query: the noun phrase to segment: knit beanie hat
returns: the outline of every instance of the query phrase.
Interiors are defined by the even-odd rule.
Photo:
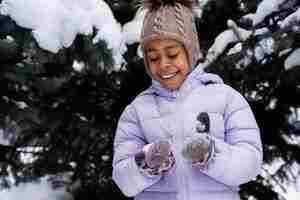
[[[149,71],[144,48],[148,42],[157,39],[173,39],[181,43],[186,50],[191,70],[195,67],[200,56],[200,50],[196,27],[195,24],[193,9],[194,4],[193,0],[143,0],[144,7],[148,9],[144,19],[143,24],[140,44],[141,42],[142,51],[144,55],[144,62],[147,70],[149,74]]]

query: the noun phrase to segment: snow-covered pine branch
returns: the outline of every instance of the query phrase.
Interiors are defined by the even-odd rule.
[[[31,30],[34,37],[41,48],[52,53],[57,53],[60,49],[70,47],[74,40],[77,34],[92,35],[95,28],[97,31],[92,41],[96,43],[100,40],[104,40],[107,44],[108,48],[112,50],[115,65],[114,67],[117,71],[121,66],[123,59],[122,55],[127,50],[122,33],[121,25],[117,22],[109,6],[103,0],[87,0],[83,1],[79,0],[73,1],[65,0],[67,1],[53,0],[49,1],[31,0],[3,0],[0,6],[0,14],[9,16],[20,26]]]

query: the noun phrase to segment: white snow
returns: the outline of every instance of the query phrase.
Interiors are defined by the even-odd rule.
[[[214,42],[212,46],[209,49],[206,58],[206,63],[210,63],[214,61],[214,60],[218,58],[218,56],[222,54],[226,48],[230,43],[238,42],[239,40],[238,36],[235,34],[233,30],[229,29],[221,33],[216,37]],[[238,31],[240,35],[243,39],[247,39],[251,34],[251,32],[241,28],[237,28]]]
[[[125,46],[120,24],[116,21],[110,8],[103,0],[53,0],[49,1],[31,0],[3,0],[0,6],[0,13],[9,16],[20,26],[25,28],[32,29],[33,35],[40,47],[53,53],[56,53],[64,47],[69,47],[73,42],[77,34],[81,34],[88,35],[92,33],[94,27],[98,32],[93,40],[95,43],[101,39],[107,42],[108,48],[112,49],[114,60],[116,65],[114,66],[117,71],[123,61],[122,55],[127,50]]]
[[[47,178],[42,178],[40,182],[36,183],[29,183],[21,184],[18,186],[7,190],[7,189],[0,191],[0,199],[3,200],[18,200],[22,199],[27,200],[73,200],[73,198],[71,194],[65,191],[65,188],[53,189],[52,189],[51,185],[47,180]]]
[[[264,20],[266,16],[267,16],[279,10],[279,6],[286,0],[263,0],[259,5],[256,11],[256,13],[249,15],[243,17],[249,18],[253,20],[253,26],[254,26],[258,24]]]
[[[233,47],[228,51],[227,55],[229,55],[237,53],[241,51],[242,49],[242,43],[240,42],[236,44],[235,43],[234,47]]]
[[[287,53],[291,53],[289,52],[293,50],[290,48],[286,49],[285,49],[279,52],[278,55],[280,57],[287,54]]]
[[[27,106],[26,102],[20,101],[14,101],[14,103],[19,107],[17,108],[23,109],[28,108],[28,104]]]
[[[298,200],[299,198],[300,192],[299,187],[300,189],[300,179],[298,178],[297,178],[300,171],[299,165],[295,163],[293,164],[292,164],[291,168],[288,174],[293,177],[289,177],[290,179],[294,181],[294,182],[281,181],[277,179],[277,183],[275,180],[271,179],[270,178],[271,182],[270,182],[273,187],[274,191],[278,192],[281,195],[287,200]],[[264,178],[270,177],[274,174],[275,174],[278,169],[285,163],[282,159],[276,159],[272,164],[268,165],[265,164],[263,167],[264,169],[261,174]],[[278,184],[278,182],[281,184],[281,188]]]
[[[198,0],[198,6],[194,8],[195,15],[199,18],[202,18],[203,10],[203,9],[206,5],[207,3],[211,1],[212,0]]]
[[[143,58],[144,57],[141,45],[139,45],[137,49],[137,55],[141,58]]]
[[[294,107],[290,107],[290,113],[291,113],[288,117],[288,122],[292,125],[296,123],[300,122],[300,108]]]
[[[252,34],[257,35],[264,34],[270,31],[266,28],[261,28],[254,31],[254,32],[243,29],[237,26],[235,22],[229,19],[227,22],[228,29],[218,35],[215,39],[213,45],[209,48],[203,68],[207,67],[211,63],[219,57],[224,51],[230,43],[238,43],[228,51],[227,55],[233,54],[238,52],[242,50],[242,45],[238,42],[247,40]],[[247,56],[242,59],[236,64],[236,68],[240,68],[242,66],[246,66],[252,62],[250,58],[254,55],[257,60],[263,59],[263,55],[270,54],[274,51],[274,42],[271,37],[266,39],[261,41],[255,49],[254,53],[249,50],[245,52]]]
[[[270,180],[274,190],[275,191],[281,195],[287,200],[299,200],[300,190],[300,176],[299,178],[300,169],[299,164],[295,162],[294,161],[291,165],[289,170],[287,171],[288,181],[282,181],[278,179],[277,178],[277,182],[273,179],[268,179]],[[285,164],[284,160],[280,158],[279,158],[275,160],[269,165],[264,164],[263,167],[264,170],[262,171],[261,175],[266,178],[270,177],[277,173],[277,171],[281,166]],[[294,124],[295,122],[299,122],[300,118],[300,108],[298,108],[290,107],[291,114],[288,116],[288,120],[290,124]],[[300,136],[296,135],[293,134],[288,137],[284,135],[282,136],[289,144],[293,144],[295,145],[299,144],[300,140]],[[281,185],[281,187],[278,185],[278,181]]]
[[[281,24],[282,29],[283,28],[294,24],[300,21],[300,8],[298,8],[295,12],[291,14],[287,17],[285,18]]]
[[[241,33],[238,26],[237,25],[233,20],[229,19],[228,21],[227,19],[227,24],[228,28],[232,30],[237,38],[237,39],[241,41],[245,41],[246,38],[245,38],[243,34],[241,34]]]
[[[239,5],[239,9],[245,12],[247,10],[245,4],[242,0],[238,0]]]
[[[292,67],[300,66],[300,48],[298,48],[294,50],[287,58],[284,63],[284,67],[286,71],[287,70],[294,68]]]
[[[102,155],[101,158],[103,161],[108,161],[110,157],[109,155]]]
[[[266,110],[269,110],[267,111],[272,110],[276,107],[277,103],[278,100],[276,98],[272,98],[270,101],[270,103],[266,106]]]
[[[254,54],[257,61],[263,60],[265,56],[268,55],[272,54],[274,51],[274,46],[275,42],[273,38],[269,37],[270,38],[265,38],[258,42],[258,43],[254,50],[255,53]]]
[[[43,149],[45,148],[36,146],[32,147],[29,146],[27,147],[16,148],[18,149],[16,150],[20,152],[20,160],[21,160],[23,164],[29,164],[34,162],[38,157],[38,156],[33,154],[43,151]]]
[[[10,144],[9,139],[6,135],[6,134],[3,129],[0,129],[0,144],[3,145],[9,145]]]
[[[146,9],[139,9],[136,14],[133,20],[123,25],[123,35],[125,39],[125,43],[129,45],[136,43],[140,41],[142,27],[144,18],[146,13]]]
[[[83,62],[80,62],[76,60],[74,61],[72,66],[75,71],[80,72],[85,68],[85,66]]]

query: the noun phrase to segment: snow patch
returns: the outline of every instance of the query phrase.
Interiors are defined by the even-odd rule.
[[[73,198],[71,194],[67,192],[64,188],[55,189],[52,189],[51,183],[47,182],[47,178],[42,178],[40,182],[32,183],[24,183],[20,184],[16,187],[12,187],[11,189],[1,191],[0,194],[0,199],[3,200],[17,200],[21,199],[40,200],[73,200]]]
[[[129,45],[134,44],[132,43],[137,43],[140,41],[142,26],[143,26],[143,22],[146,12],[146,11],[144,8],[143,10],[139,9],[136,14],[133,20],[127,23],[123,26],[123,35],[125,39],[125,43]]]
[[[77,34],[89,35],[93,33],[93,28],[97,29],[97,34],[93,40],[96,44],[100,39],[106,41],[108,48],[112,49],[116,71],[120,66],[123,61],[122,54],[124,54],[127,49],[123,37],[120,24],[116,21],[110,8],[103,0],[53,0],[49,1],[31,0],[3,0],[0,6],[0,14],[9,16],[20,26],[25,28],[32,29],[33,35],[40,47],[53,53],[57,53],[61,49],[65,47],[68,48],[73,42]]]
[[[284,66],[285,70],[289,70],[297,66],[300,66],[300,48],[298,48],[294,50],[287,58],[284,63]]]

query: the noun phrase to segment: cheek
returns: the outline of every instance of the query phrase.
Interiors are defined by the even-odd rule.
[[[157,69],[158,68],[152,65],[148,65],[148,72],[151,78],[157,80],[158,80]]]
[[[182,74],[186,76],[190,73],[191,69],[187,63],[182,63],[179,67]]]
[[[179,63],[180,70],[185,73],[188,74],[190,72],[191,68],[189,64],[189,62],[186,55],[185,54],[181,54],[180,58],[176,61]]]
[[[153,74],[155,74],[156,70],[156,67],[153,65],[152,64],[148,64],[148,68],[150,73]]]

